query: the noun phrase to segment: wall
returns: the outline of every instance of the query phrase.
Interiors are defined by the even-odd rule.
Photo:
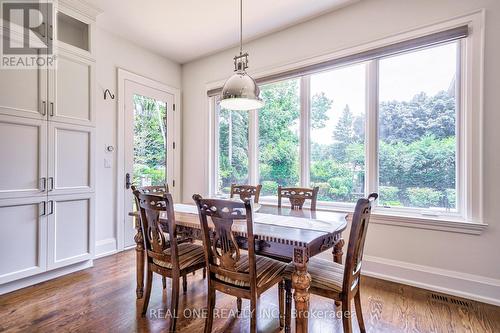
[[[96,140],[96,225],[96,256],[115,251],[117,242],[116,237],[116,171],[117,103],[117,68],[122,68],[177,88],[181,88],[181,69],[180,65],[135,45],[119,37],[98,28],[95,35],[96,61],[96,113],[97,117]],[[114,100],[109,99],[103,100],[103,93],[104,89],[109,89],[116,96]],[[108,144],[115,147],[114,153],[106,153],[105,148]],[[104,168],[104,158],[112,160],[111,168]]]
[[[500,265],[497,257],[500,252],[500,214],[496,206],[496,198],[500,198],[500,157],[497,146],[500,136],[497,126],[500,121],[498,110],[500,95],[496,92],[500,82],[500,45],[497,34],[500,29],[500,0],[427,0],[411,1],[389,0],[365,0],[345,8],[248,43],[244,48],[249,52],[251,70],[259,72],[312,57],[333,52],[349,46],[360,44],[473,11],[482,8],[486,8],[486,17],[484,115],[484,180],[484,217],[489,226],[480,236],[378,224],[370,225],[365,254],[365,273],[418,286],[472,298],[500,305]],[[182,76],[183,88],[183,201],[190,202],[192,193],[208,193],[208,167],[207,163],[208,121],[206,90],[207,84],[227,78],[232,72],[232,57],[238,52],[235,48],[183,65]]]

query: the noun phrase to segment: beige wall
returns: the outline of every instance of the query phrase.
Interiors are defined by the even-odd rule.
[[[251,70],[262,72],[276,67],[339,50],[346,47],[364,43],[484,8],[486,12],[484,128],[484,216],[489,228],[479,236],[448,232],[374,224],[370,226],[366,252],[369,259],[364,270],[376,275],[425,287],[472,297],[500,305],[500,216],[496,201],[500,196],[500,155],[498,151],[500,114],[498,108],[500,101],[498,90],[500,83],[500,44],[497,39],[500,28],[500,1],[494,0],[365,0],[351,6],[248,43],[245,48],[250,54]],[[183,65],[182,70],[183,114],[183,201],[190,202],[192,193],[206,193],[208,189],[208,166],[207,162],[208,122],[206,90],[207,83],[223,80],[232,73],[232,59],[237,49],[232,49]]]
[[[117,99],[118,95],[117,88],[117,68],[122,68],[177,88],[181,88],[181,69],[180,65],[135,45],[123,39],[98,28],[95,35],[96,41],[96,113],[97,117],[96,140],[96,233],[96,256],[106,252],[116,250],[116,185],[117,111]],[[114,100],[109,99],[103,100],[103,92],[107,88],[116,96]],[[112,153],[105,153],[105,145],[112,145],[116,150]],[[112,168],[104,168],[104,158],[112,160]]]

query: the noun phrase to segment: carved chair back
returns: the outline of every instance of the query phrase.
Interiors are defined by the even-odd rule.
[[[282,198],[289,198],[290,203],[292,209],[302,209],[304,204],[305,200],[311,200],[310,210],[316,210],[317,198],[319,187],[309,188],[288,187],[284,187],[278,186],[278,207],[280,208],[282,205]]]
[[[141,223],[144,245],[147,255],[148,263],[151,263],[153,259],[171,263],[174,269],[179,269],[178,256],[178,250],[176,226],[175,216],[172,197],[170,193],[164,193],[162,196],[149,194],[143,194],[138,190],[133,192],[139,203],[139,210],[141,218]],[[168,222],[168,230],[162,230],[164,228],[160,222],[160,214],[165,212]],[[170,247],[170,253],[168,256],[164,251]],[[169,240],[166,239],[165,232],[168,232]]]
[[[243,200],[254,197],[254,202],[258,204],[261,188],[263,187],[260,184],[256,186],[248,185],[241,185],[231,184],[230,196],[232,199],[235,195],[239,195],[240,199]]]
[[[362,198],[358,200],[355,209],[352,220],[349,240],[345,265],[343,285],[343,292],[348,293],[355,292],[359,285],[359,281],[365,241],[373,202],[378,198],[378,194],[373,193],[368,196],[368,199]]]
[[[204,199],[198,194],[194,194],[193,198],[196,203],[202,228],[202,234],[206,260],[208,264],[209,274],[210,278],[214,278],[215,275],[232,280],[247,282],[253,290],[256,286],[256,263],[254,243],[252,204],[250,199],[247,199],[243,202],[237,202],[229,200],[211,199]],[[232,231],[232,227],[235,221],[245,221],[247,226],[249,270],[248,273],[237,271],[236,266],[241,259],[240,249]],[[213,225],[213,229],[209,227],[209,217]]]
[[[137,187],[134,185],[131,186],[131,189],[134,194],[137,210],[139,210],[139,200],[138,196],[135,195],[135,191],[137,191],[142,194],[149,194],[162,196],[165,193],[169,193],[169,189],[168,184],[164,184],[166,185]]]
[[[142,193],[145,194],[149,194],[162,195],[165,193],[169,193],[169,189],[168,184],[164,184],[166,185],[150,186],[137,187],[133,185],[131,187],[133,191],[138,190]]]

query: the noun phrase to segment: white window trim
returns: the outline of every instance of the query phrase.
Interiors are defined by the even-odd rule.
[[[414,209],[401,209],[378,207],[374,210],[372,222],[383,224],[476,234],[480,234],[488,226],[483,220],[483,137],[482,133],[483,111],[484,42],[485,10],[481,9],[465,15],[410,30],[388,37],[349,47],[308,59],[287,64],[279,67],[257,70],[250,74],[257,76],[266,76],[326,60],[349,55],[446,30],[466,24],[470,27],[470,33],[466,40],[461,42],[461,79],[456,81],[461,85],[460,103],[461,109],[457,120],[459,137],[458,144],[457,202],[462,210],[458,214],[450,213],[432,217],[428,212],[422,213]],[[377,126],[367,126],[366,141],[366,192],[373,192],[378,188],[378,174],[377,151],[378,139]],[[372,105],[377,105],[378,87],[369,83],[375,80],[367,80],[367,122],[378,122],[377,110],[372,110]],[[258,129],[248,131],[250,136],[256,136],[253,146],[248,148],[251,160],[249,168],[250,172],[249,179],[254,184],[258,179],[258,158],[256,154],[258,146]],[[352,212],[354,204],[322,202],[318,204],[319,209]],[[212,154],[208,157],[212,169],[209,194],[214,195],[216,177],[215,164],[215,141],[211,139],[212,149],[207,150]],[[309,178],[309,163],[301,163],[300,182],[304,186]],[[300,140],[302,161],[309,161],[309,140]],[[378,75],[377,61],[369,61],[367,67],[367,76]],[[311,113],[303,111],[311,107],[301,98],[301,119]],[[207,91],[221,85],[219,81],[207,85]],[[257,116],[254,112],[249,123],[256,122]],[[210,125],[216,127],[213,111]],[[272,205],[276,203],[264,199],[262,203]],[[306,119],[302,119],[302,127],[309,123]],[[309,133],[309,129],[301,128],[301,133]],[[308,82],[301,78],[301,88]]]

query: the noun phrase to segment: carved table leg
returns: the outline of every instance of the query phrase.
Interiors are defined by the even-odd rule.
[[[339,238],[334,245],[332,255],[333,253],[333,258],[334,262],[341,264],[342,264],[343,252],[343,247],[345,243],[346,242],[342,239],[344,238]],[[335,301],[335,304],[337,307],[341,305],[341,302],[337,301]]]
[[[292,286],[294,290],[294,297],[296,313],[296,333],[306,333],[308,330],[308,323],[309,301],[310,296],[309,289],[311,281],[311,277],[307,271],[307,264],[308,258],[305,249],[297,248],[294,251],[294,262],[295,270],[292,276]]]
[[[143,297],[144,277],[144,272],[145,254],[143,242],[143,238],[142,231],[140,225],[136,226],[137,232],[134,238],[136,245],[136,276],[137,280],[136,293],[137,299],[141,299]]]

